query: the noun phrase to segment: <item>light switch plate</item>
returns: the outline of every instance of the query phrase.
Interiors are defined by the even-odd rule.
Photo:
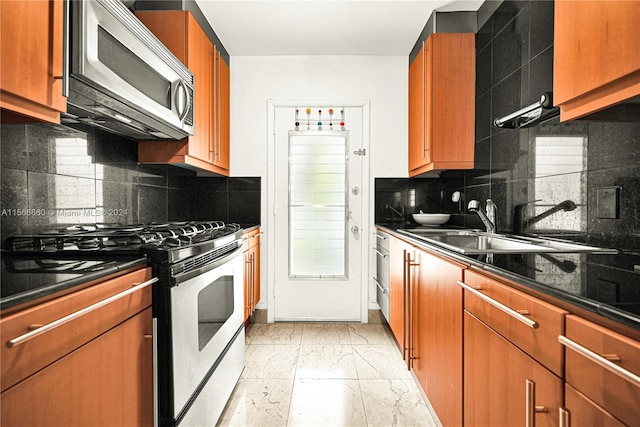
[[[597,218],[605,218],[614,219],[619,218],[619,195],[620,187],[609,187],[607,188],[597,189],[596,201],[597,211]]]

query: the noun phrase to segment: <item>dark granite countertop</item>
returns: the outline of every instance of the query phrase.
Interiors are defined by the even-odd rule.
[[[85,257],[45,258],[34,258],[22,256],[13,256],[3,253],[2,258],[0,297],[0,309],[5,309],[27,303],[44,300],[80,289],[123,274],[138,268],[143,268],[147,263],[147,257],[134,256],[122,257],[94,256],[89,259]]]
[[[553,300],[564,302],[640,332],[640,255],[622,252],[614,254],[568,253],[523,253],[483,255],[465,255],[400,234],[395,233],[399,224],[376,224],[385,231],[406,240],[411,240],[415,243],[468,264],[473,268],[489,272],[521,284],[525,291],[530,290],[536,295],[544,294],[550,296]]]

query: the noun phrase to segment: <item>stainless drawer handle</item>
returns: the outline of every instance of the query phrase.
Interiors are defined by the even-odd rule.
[[[6,343],[7,347],[11,348],[64,324],[102,307],[111,303],[128,295],[136,292],[158,281],[158,278],[153,278],[150,280],[136,285],[131,288],[121,292],[103,300],[82,309],[49,323],[11,340]]]
[[[378,249],[374,247],[375,248],[372,248],[378,255],[384,258],[385,258],[389,255],[384,254],[378,250]]]
[[[595,363],[637,386],[640,387],[640,377],[637,375],[608,360],[600,355],[579,344],[564,336],[558,336],[558,341],[565,346],[570,348]]]
[[[387,293],[387,290],[381,286],[377,278],[373,277],[373,279],[375,282],[377,286],[381,291],[383,293]]]
[[[242,242],[248,241],[258,237],[264,234],[263,232],[260,232],[250,237],[242,238]]]
[[[482,293],[470,286],[460,281],[457,281],[457,284],[486,302],[492,305],[502,311],[513,317],[517,320],[534,329],[538,329],[539,324],[505,305],[486,295]]]
[[[388,239],[384,236],[380,235],[376,233],[373,233],[374,236],[379,239],[385,240]]]

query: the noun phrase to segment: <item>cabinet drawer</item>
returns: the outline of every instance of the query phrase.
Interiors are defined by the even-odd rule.
[[[260,245],[260,230],[261,229],[257,228],[249,232],[245,232],[242,237],[243,246],[243,250],[245,252],[255,246]]]
[[[624,425],[607,412],[569,385],[565,383],[565,406],[569,421],[564,423],[563,427],[575,427],[592,425],[602,427],[624,427]]]
[[[464,283],[477,291],[465,289],[464,302],[465,308],[508,340],[559,376],[563,376],[564,353],[562,346],[558,341],[558,336],[563,334],[566,311],[480,274],[468,270],[464,271]],[[487,297],[516,313],[508,313],[486,301],[481,296]],[[521,319],[530,321],[532,325],[527,325],[517,318],[518,313]]]
[[[585,320],[575,315],[569,315],[566,321],[566,342],[566,382],[588,398],[626,424],[631,425],[637,425],[640,415],[640,343],[610,330]],[[625,378],[605,368],[606,362],[598,362],[594,357],[608,359],[635,378]],[[596,354],[589,356],[588,352],[592,352]]]
[[[1,387],[3,392],[13,385],[55,361],[151,305],[151,286],[149,285],[135,292],[106,304],[23,342],[12,346],[11,341],[43,325],[47,325],[132,288],[133,284],[140,284],[151,280],[151,268],[145,268],[104,282],[96,285],[5,317],[0,320],[0,334],[4,342],[0,350],[1,366]]]
[[[384,232],[379,229],[376,229],[376,230],[373,237],[374,237],[373,245],[378,246],[376,247],[381,248],[388,252],[390,248],[390,237],[391,237],[388,233]]]

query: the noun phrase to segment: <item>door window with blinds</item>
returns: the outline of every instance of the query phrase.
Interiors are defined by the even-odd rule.
[[[348,276],[347,261],[348,247],[347,222],[349,209],[347,193],[348,169],[347,153],[348,147],[348,131],[289,131],[289,277],[293,278],[322,280],[343,279]]]

